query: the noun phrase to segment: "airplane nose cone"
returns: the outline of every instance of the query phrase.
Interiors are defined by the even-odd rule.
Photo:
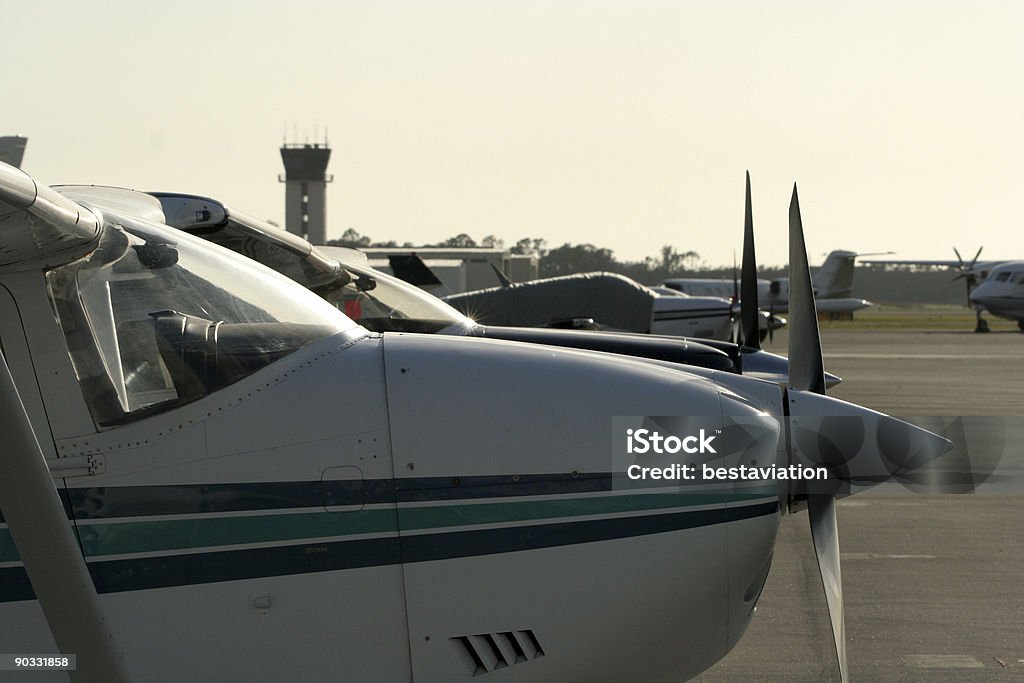
[[[810,467],[825,466],[834,480],[858,486],[880,483],[917,468],[944,454],[952,448],[952,443],[943,437],[905,421],[827,396],[789,389],[795,459],[802,465]]]
[[[924,429],[898,419],[889,416],[879,421],[876,428],[876,437],[880,455],[889,468],[889,473],[895,475],[921,467],[952,449],[952,443],[947,439]]]
[[[972,290],[968,297],[970,304],[975,305],[980,305],[982,299],[986,297],[989,290],[988,283],[983,283]]]

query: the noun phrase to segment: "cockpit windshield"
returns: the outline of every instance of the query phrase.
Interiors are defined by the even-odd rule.
[[[453,326],[473,326],[473,322],[442,301],[418,288],[394,277],[366,267],[342,263],[352,276],[351,281],[329,298],[351,318],[369,330],[377,332],[396,332],[435,333]]]
[[[97,248],[85,258],[47,272],[48,291],[65,335],[75,370],[96,424],[103,426],[121,423],[199,399],[315,341],[358,326],[303,287],[253,262],[177,230],[140,220],[118,217],[108,221]]]

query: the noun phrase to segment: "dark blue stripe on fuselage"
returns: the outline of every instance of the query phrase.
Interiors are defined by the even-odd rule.
[[[729,315],[729,308],[723,308],[721,309],[702,309],[698,310],[668,311],[655,312],[653,316],[653,320],[658,321],[681,320],[685,319],[711,317],[724,317]]]
[[[546,495],[563,495],[609,491],[612,487],[612,473],[568,473],[448,477],[425,477],[402,479],[370,479],[359,481],[250,482],[243,483],[75,488],[66,490],[76,520],[267,510],[348,505]]]
[[[374,539],[367,539],[131,559],[90,562],[88,566],[98,592],[107,593],[310,573],[497,554],[663,533],[758,517],[778,513],[778,502],[742,506],[595,520],[558,522],[534,525]],[[0,569],[0,602],[34,599],[34,594],[23,567]]]

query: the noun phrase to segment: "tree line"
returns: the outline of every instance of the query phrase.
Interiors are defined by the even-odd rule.
[[[732,278],[734,270],[730,267],[712,267],[703,262],[696,251],[679,251],[672,245],[663,245],[657,255],[647,257],[640,261],[619,261],[612,250],[589,244],[565,244],[551,249],[544,238],[524,237],[508,248],[512,254],[532,254],[538,257],[540,277],[549,277],[599,271],[619,273],[644,284],[656,284],[671,277],[687,277]],[[376,241],[352,228],[348,228],[339,239],[329,241],[327,244],[359,248],[372,247],[416,248],[421,247],[460,248],[483,247],[504,249],[505,241],[493,235],[487,235],[478,241],[466,233],[461,233],[438,243],[417,245],[407,242],[400,244],[395,241]],[[784,268],[773,268],[759,268],[759,276],[769,278],[784,275]]]

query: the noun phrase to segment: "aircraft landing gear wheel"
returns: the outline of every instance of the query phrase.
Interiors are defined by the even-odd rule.
[[[975,329],[975,333],[987,333],[991,331],[988,324],[987,320],[982,318],[978,318],[977,325]]]
[[[1024,332],[1024,320],[1019,320],[1018,323],[1018,327],[1021,332]]]

